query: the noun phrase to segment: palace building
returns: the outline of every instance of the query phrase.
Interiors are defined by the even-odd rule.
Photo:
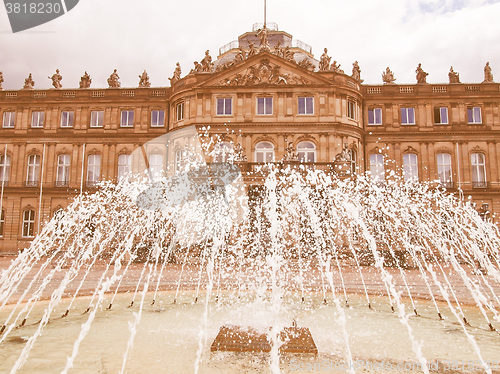
[[[117,70],[110,75],[108,88],[92,87],[90,75],[85,72],[78,88],[61,88],[59,71],[52,76],[54,89],[35,89],[31,75],[27,78],[23,90],[0,90],[0,179],[1,191],[0,254],[13,254],[27,247],[42,227],[57,211],[66,207],[77,194],[94,189],[97,181],[116,180],[129,171],[132,151],[150,140],[188,126],[210,127],[210,134],[219,134],[223,141],[218,145],[230,151],[237,148],[244,176],[263,162],[306,163],[314,168],[329,170],[339,155],[348,161],[353,175],[370,171],[374,179],[382,183],[389,169],[401,172],[406,180],[433,181],[451,192],[471,197],[479,212],[487,217],[500,212],[500,84],[494,83],[489,64],[485,65],[485,81],[477,83],[461,83],[458,74],[451,69],[448,84],[427,84],[425,70],[418,64],[415,84],[397,84],[389,68],[385,71],[381,85],[364,85],[357,61],[350,72],[344,72],[328,55],[327,50],[316,60],[309,45],[297,41],[273,24],[254,25],[254,29],[221,48],[218,56],[213,62],[209,51],[184,77],[178,64],[169,87],[150,87],[147,72],[142,73],[138,88],[121,88]],[[166,165],[161,155],[149,154],[150,167]],[[175,158],[182,159],[182,151]]]

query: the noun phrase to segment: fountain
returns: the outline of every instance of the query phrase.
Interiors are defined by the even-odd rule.
[[[500,238],[497,226],[479,216],[471,204],[425,184],[405,183],[392,175],[384,185],[372,183],[368,177],[343,178],[296,163],[263,165],[251,175],[243,176],[235,155],[210,155],[221,163],[206,163],[204,155],[215,150],[213,139],[192,127],[165,135],[138,148],[132,156],[132,174],[115,184],[104,181],[95,193],[80,195],[68,208],[48,222],[29,248],[21,253],[0,275],[0,371],[49,373],[58,372],[170,372],[183,373],[264,372],[359,371],[414,372],[440,370],[493,372],[498,366],[500,315]],[[257,187],[247,188],[243,178],[251,177]]]

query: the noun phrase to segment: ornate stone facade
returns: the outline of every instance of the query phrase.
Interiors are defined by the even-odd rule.
[[[322,63],[315,59],[307,45],[295,46],[288,33],[267,29],[267,35],[256,36],[256,29],[239,37],[238,42],[222,50],[214,62],[208,52],[188,75],[174,74],[170,87],[149,87],[141,74],[141,88],[120,88],[116,70],[110,77],[109,88],[90,88],[90,77],[86,72],[77,89],[68,83],[61,89],[35,90],[32,78],[27,79],[25,90],[0,91],[0,176],[3,180],[2,217],[0,221],[0,254],[13,253],[27,246],[42,225],[60,209],[66,207],[74,196],[94,189],[96,180],[116,180],[127,166],[127,156],[142,144],[166,133],[194,125],[201,129],[210,126],[210,134],[224,139],[221,147],[231,148],[245,175],[256,168],[260,161],[308,162],[317,169],[336,170],[348,176],[369,171],[382,174],[391,170],[422,181],[430,181],[455,193],[460,189],[464,196],[470,196],[482,212],[500,213],[500,85],[489,81],[485,84],[395,84],[392,72],[387,69],[380,85],[365,85],[361,83],[359,66],[353,65],[353,76],[343,73],[335,60],[327,70],[330,59],[325,50]],[[260,49],[261,39],[268,47]],[[491,69],[488,75],[484,77],[492,80]]]

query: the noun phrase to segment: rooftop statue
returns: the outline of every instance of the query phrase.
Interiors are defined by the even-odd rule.
[[[172,78],[169,78],[171,86],[181,79],[181,69],[180,64],[181,63],[177,62],[173,74]]]
[[[200,72],[202,71],[202,67],[200,63],[198,61],[194,61],[193,64],[194,64],[194,68],[189,72],[191,73]]]
[[[327,52],[327,48],[324,48],[324,52],[321,57],[320,59],[319,66],[319,70],[322,71],[329,70],[330,65],[331,57],[328,56]]]
[[[32,78],[32,74],[30,73],[28,77],[28,78],[25,79],[25,83],[24,84],[23,89],[27,90],[31,90],[34,89],[34,85],[35,83]]]
[[[121,82],[120,84],[119,79],[120,79],[117,73],[117,69],[114,69],[114,71],[110,76],[107,81],[109,86],[109,88],[117,88],[121,87]]]
[[[253,42],[248,42],[249,46],[248,58],[252,57],[253,55],[257,54],[257,51]]]
[[[460,83],[459,75],[460,74],[454,71],[452,66],[451,66],[449,74],[448,73],[449,78],[449,82],[450,84],[455,83]]]
[[[491,72],[491,68],[489,64],[489,62],[487,62],[484,68],[484,79],[483,83],[493,83],[493,76]]]
[[[340,69],[341,64],[337,64],[337,62],[338,61],[334,60],[330,67],[330,70],[335,72],[342,73],[343,73],[343,70]]]
[[[268,31],[266,26],[264,23],[264,26],[260,29],[258,31],[256,35],[256,36],[260,38],[260,50],[269,51],[270,51],[270,48],[268,40]]]
[[[276,55],[281,57],[282,52],[281,49],[281,42],[279,41],[275,44],[274,48],[274,52],[272,52]]]
[[[81,89],[91,88],[90,87],[92,81],[90,75],[85,71],[84,75],[81,78],[79,85]]]
[[[59,69],[56,69],[56,73],[49,77],[48,78],[52,80],[52,84],[56,90],[62,88],[62,84],[60,83],[62,79],[62,77],[59,73]]]
[[[418,84],[426,84],[426,78],[428,75],[429,74],[422,70],[421,63],[419,63],[417,68],[416,69],[416,79]]]
[[[4,89],[3,88],[2,84],[4,81],[3,74],[0,70],[0,90]]]
[[[246,52],[240,47],[233,60],[234,63],[238,63],[244,61],[246,58]]]
[[[294,59],[294,52],[291,51],[289,46],[287,46],[283,52],[283,58],[289,61],[293,61]]]
[[[360,78],[361,70],[357,61],[356,60],[353,64],[352,73],[351,77],[358,81],[358,82],[362,83],[364,81]]]
[[[385,72],[382,73],[382,79],[385,85],[386,84],[394,84],[395,79],[394,76],[393,72],[391,71],[389,67],[387,67],[385,71]]]
[[[149,77],[145,69],[144,72],[140,75],[139,76],[140,80],[139,83],[139,88],[146,88],[151,86],[151,84],[149,81]]]
[[[211,72],[213,69],[212,57],[210,56],[209,51],[210,50],[206,50],[204,58],[201,61],[201,65],[203,73],[204,72]]]

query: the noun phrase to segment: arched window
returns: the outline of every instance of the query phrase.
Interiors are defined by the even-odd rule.
[[[473,188],[485,188],[487,185],[486,170],[485,159],[485,155],[482,153],[471,153],[472,180]]]
[[[100,172],[101,162],[101,156],[96,154],[92,154],[88,156],[87,169],[87,186],[93,186],[97,184],[100,180],[101,176]]]
[[[39,181],[40,168],[41,156],[32,154],[28,156],[27,177],[26,182],[26,186],[37,186]]]
[[[154,153],[149,155],[149,168],[150,176],[155,180],[160,179],[164,171],[163,159],[163,155],[158,153]]]
[[[217,144],[214,150],[214,162],[218,162],[220,163],[229,161],[232,157],[233,151],[233,147],[231,143],[227,142],[222,142]]]
[[[68,186],[69,182],[70,164],[70,155],[68,154],[62,154],[58,155],[57,163],[57,167],[56,186],[60,187],[67,186]]]
[[[189,150],[186,148],[182,149],[180,149],[176,150],[175,155],[175,168],[176,172],[181,172],[186,171],[186,165],[188,165],[189,161]]]
[[[315,162],[316,160],[316,148],[315,144],[309,141],[303,141],[298,143],[297,147],[297,151],[298,159],[301,162]]]
[[[355,149],[349,149],[350,162],[351,166],[350,169],[350,173],[351,175],[355,175],[356,174],[357,166],[357,154]]]
[[[9,180],[10,168],[10,156],[8,155],[1,155],[0,158],[0,187],[3,184],[7,185]]]
[[[404,180],[407,181],[414,181],[418,180],[418,159],[416,154],[410,153],[408,153],[403,155],[403,172]]]
[[[447,153],[437,153],[437,167],[439,182],[445,187],[452,187],[452,171],[451,154]]]
[[[122,154],[118,156],[118,166],[117,179],[119,180],[127,176],[131,171],[131,166],[132,158],[130,154]]]
[[[275,158],[275,156],[274,145],[270,142],[267,141],[263,141],[256,144],[255,149],[255,161],[258,162],[274,162]]]
[[[384,166],[384,156],[381,154],[371,154],[370,157],[370,168],[371,176],[373,181],[378,182],[384,181],[385,177]]]
[[[28,209],[23,211],[23,222],[22,233],[22,237],[29,238],[34,236],[35,213],[35,211],[31,209]]]

